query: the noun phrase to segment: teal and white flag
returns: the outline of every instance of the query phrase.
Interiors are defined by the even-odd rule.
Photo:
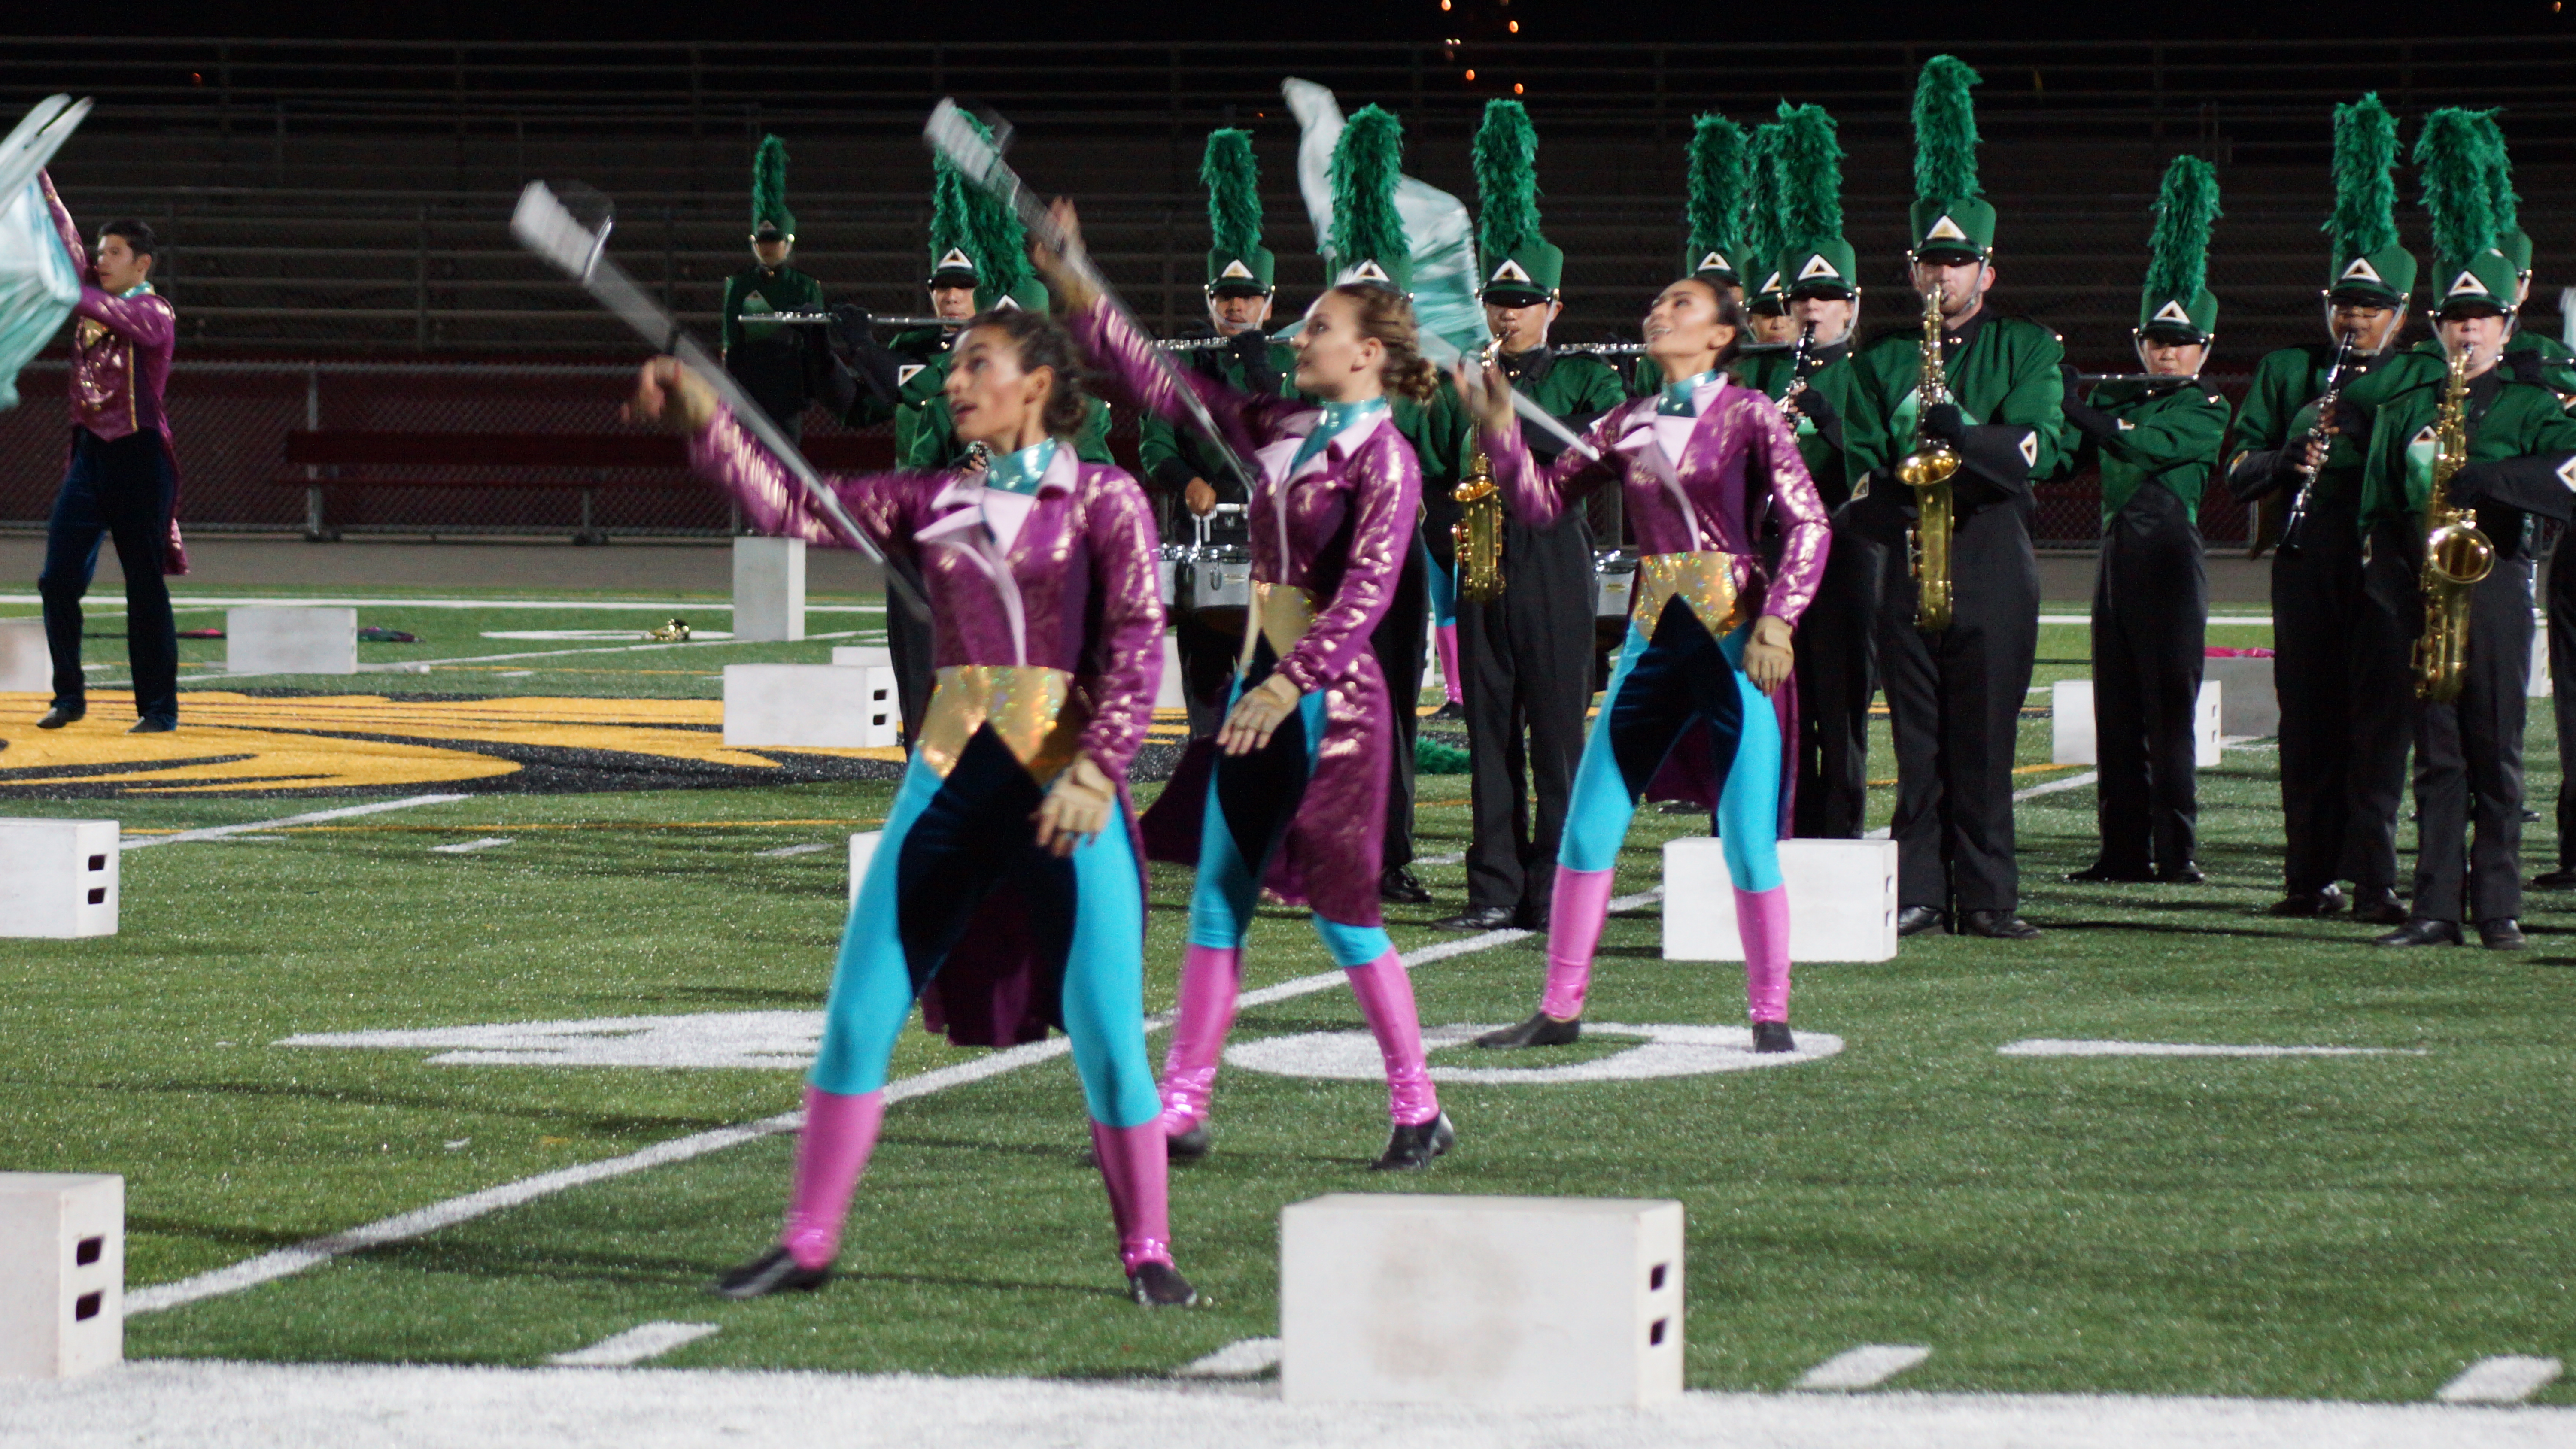
[[[1458,198],[1407,175],[1398,184],[1396,200],[1413,262],[1412,297],[1425,355],[1444,366],[1461,353],[1482,348],[1490,338],[1478,292],[1473,220]],[[1291,77],[1283,82],[1283,94],[1302,127],[1297,169],[1300,188],[1321,252],[1322,239],[1330,235],[1333,210],[1329,176],[1332,153],[1345,121],[1333,92],[1318,84]]]

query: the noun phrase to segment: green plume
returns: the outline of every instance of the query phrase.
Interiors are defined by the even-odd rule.
[[[1504,257],[1540,237],[1535,168],[1536,134],[1523,104],[1517,100],[1489,99],[1473,144],[1472,165],[1479,192],[1477,239],[1480,254],[1489,259]]]
[[[1719,114],[1698,115],[1689,147],[1685,218],[1689,232],[1688,249],[1694,261],[1712,250],[1731,255],[1738,239],[1734,231],[1743,203],[1745,176],[1743,131],[1736,123]]]
[[[1024,228],[1013,210],[989,192],[971,184],[943,157],[933,155],[933,212],[930,230],[933,261],[951,247],[962,247],[978,266],[978,292],[997,296],[1019,289],[1030,277]],[[970,113],[963,118],[986,141],[993,139],[991,129]]]
[[[1778,161],[1785,127],[1777,122],[1756,126],[1744,146],[1745,194],[1736,235],[1747,256],[1741,273],[1749,295],[1775,264],[1783,239],[1780,222]]]
[[[1777,164],[1780,219],[1784,243],[1839,237],[1842,233],[1841,162],[1845,154],[1838,142],[1835,122],[1822,107],[1813,104],[1793,106],[1783,100],[1779,108],[1781,132]]]
[[[974,250],[966,215],[965,184],[961,175],[945,157],[934,152],[932,162],[931,214],[928,228],[929,248],[934,263],[952,248]]]
[[[2339,252],[2353,254],[2373,253],[2398,244],[2399,236],[2395,218],[2397,195],[2394,177],[2398,146],[2396,121],[2373,92],[2335,110],[2332,171],[2335,193],[2334,210],[2324,229],[2337,241]]]
[[[1214,250],[1235,258],[1249,256],[1261,246],[1262,209],[1258,191],[1258,173],[1249,130],[1229,128],[1210,132],[1199,177],[1209,190],[1209,214]]]
[[[2445,108],[2428,115],[2420,131],[2413,158],[2418,170],[2424,205],[2430,217],[2432,240],[2436,256],[2449,265],[2462,262],[2494,247],[2498,231],[2479,114],[2462,108]]]
[[[2150,261],[2145,290],[2154,297],[2179,299],[2187,306],[2205,289],[2206,257],[2212,226],[2220,214],[2218,181],[2213,166],[2197,156],[2175,156],[2164,176],[2150,240]]]
[[[1977,179],[1976,146],[1978,141],[1970,89],[1982,80],[1966,63],[1946,53],[1927,60],[1920,74],[1912,112],[1916,146],[1915,179],[1917,199],[1951,205],[1981,195]]]
[[[2490,199],[2499,236],[2518,229],[2518,196],[2512,187],[2509,151],[2494,108],[2475,114],[2487,156]]]
[[[1333,195],[1333,216],[1327,246],[1338,268],[1373,259],[1389,269],[1408,255],[1408,245],[1394,196],[1400,176],[1402,131],[1397,117],[1373,103],[1350,115],[1334,146],[1328,174]]]
[[[773,222],[780,231],[792,234],[795,229],[794,219],[785,202],[787,153],[783,140],[775,134],[764,135],[755,153],[752,178],[752,224],[756,229],[763,220]]]

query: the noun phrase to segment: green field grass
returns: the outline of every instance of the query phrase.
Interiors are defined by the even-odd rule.
[[[1149,1315],[1124,1302],[1071,1067],[1060,1058],[897,1105],[851,1220],[842,1278],[817,1297],[729,1305],[702,1296],[706,1279],[763,1244],[784,1198],[790,1143],[776,1137],[559,1195],[254,1289],[131,1320],[132,1355],[529,1364],[654,1318],[724,1325],[662,1361],[673,1365],[1111,1377],[1159,1374],[1232,1341],[1276,1332],[1276,1214],[1289,1202],[1350,1189],[1676,1197],[1690,1217],[1689,1381],[1695,1388],[1772,1389],[1859,1342],[1932,1345],[1907,1388],[2421,1399],[2478,1356],[2576,1352],[2566,1296],[2576,1269],[2576,1086],[2576,900],[2535,898],[2530,952],[2374,952],[2351,923],[2273,921],[2279,826],[2271,753],[2255,747],[2202,774],[2205,887],[2075,887],[2059,878],[2093,858],[2092,792],[2068,789],[2020,806],[2026,912],[2047,934],[2026,944],[1915,937],[1891,963],[1801,967],[1792,1019],[1847,1042],[1840,1055],[1788,1068],[1640,1082],[1444,1088],[1462,1145],[1424,1177],[1392,1182],[1363,1171],[1384,1136],[1382,1086],[1226,1072],[1213,1158],[1173,1173],[1177,1249],[1208,1306]],[[464,1193],[794,1107],[795,1072],[429,1065],[430,1051],[278,1047],[305,1033],[817,1007],[841,920],[844,836],[881,816],[890,788],[866,783],[597,795],[502,795],[124,856],[122,934],[78,943],[0,942],[0,1167],[127,1175],[130,1286],[166,1282]],[[1654,907],[1612,920],[1593,989],[1596,1021],[1740,1022],[1742,986],[1730,967],[1663,962]],[[1542,957],[1531,940],[1426,965],[1415,974],[1425,1023],[1506,1022],[1530,1010]],[[1996,1048],[2027,1037],[2385,1047],[2421,1054],[2246,1060],[2013,1058]],[[278,800],[11,801],[11,814],[117,815],[130,831],[271,819],[308,807]],[[1329,969],[1302,918],[1265,911],[1247,956],[1250,987]],[[1189,879],[1155,869],[1147,1006],[1169,1006]],[[1237,1039],[1359,1026],[1339,989],[1245,1010]],[[583,694],[659,693],[656,654],[577,655]],[[1425,854],[1463,847],[1465,781],[1426,778],[1419,824]],[[1657,885],[1660,841],[1705,822],[1646,811],[1621,862],[1623,892]],[[1460,867],[1425,866],[1438,903],[1390,913],[1400,949],[1448,939],[1427,924],[1463,900]],[[366,689],[512,693],[530,680],[460,685],[463,668],[357,680]],[[972,1058],[914,1031],[897,1051],[898,1076]],[[2532,795],[2553,790],[2559,771],[2545,711],[2532,718]],[[2047,626],[2042,658],[2081,660],[2081,627]],[[590,627],[575,610],[477,627]],[[2047,720],[2029,718],[2022,759],[2045,763]],[[512,843],[466,856],[429,847],[483,836]],[[447,658],[503,649],[464,638],[432,641]]]

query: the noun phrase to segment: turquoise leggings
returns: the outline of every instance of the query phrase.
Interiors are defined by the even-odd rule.
[[[1422,555],[1428,588],[1432,624],[1436,627],[1454,626],[1457,619],[1457,590],[1454,572],[1440,566],[1425,541],[1417,545]]]
[[[1691,722],[1707,721],[1723,785],[1714,818],[1731,881],[1741,891],[1764,892],[1781,886],[1777,847],[1782,745],[1773,704],[1742,672],[1741,661],[1750,626],[1713,642],[1695,619],[1668,612],[1653,641],[1633,622],[1579,763],[1560,849],[1559,866],[1580,872],[1612,869],[1640,796],[1661,761]],[[1735,735],[1731,756],[1723,737]]]
[[[1091,1118],[1110,1127],[1132,1127],[1154,1119],[1161,1107],[1144,1045],[1141,978],[1144,919],[1140,880],[1124,819],[1114,815],[1107,827],[1072,852],[1076,905],[1061,986],[1062,1017]],[[913,1007],[915,990],[898,930],[898,876],[908,831],[944,784],[915,754],[848,919],[829,996],[823,1040],[808,1081],[823,1091],[855,1096],[883,1088],[896,1039]],[[1013,889],[1006,879],[996,894]]]
[[[1216,780],[1211,776],[1201,825],[1199,861],[1190,911],[1190,944],[1217,949],[1240,949],[1247,936],[1268,860],[1246,860],[1227,817]],[[1342,924],[1315,913],[1311,922],[1337,966],[1346,970],[1367,964],[1393,951],[1383,927]],[[1296,777],[1296,789],[1313,768],[1326,726],[1324,694],[1317,690],[1301,697],[1297,718],[1303,734],[1303,769]],[[1299,803],[1293,799],[1277,803],[1283,825]],[[1229,710],[1246,685],[1239,675],[1229,699]]]

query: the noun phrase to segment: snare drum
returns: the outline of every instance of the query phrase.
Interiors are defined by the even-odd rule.
[[[1192,550],[1176,573],[1176,607],[1188,610],[1209,628],[1238,635],[1244,627],[1252,591],[1250,549],[1240,546],[1214,546]]]
[[[1595,558],[1595,615],[1598,620],[1624,622],[1632,610],[1639,565],[1636,556],[1623,549],[1598,552]]]

